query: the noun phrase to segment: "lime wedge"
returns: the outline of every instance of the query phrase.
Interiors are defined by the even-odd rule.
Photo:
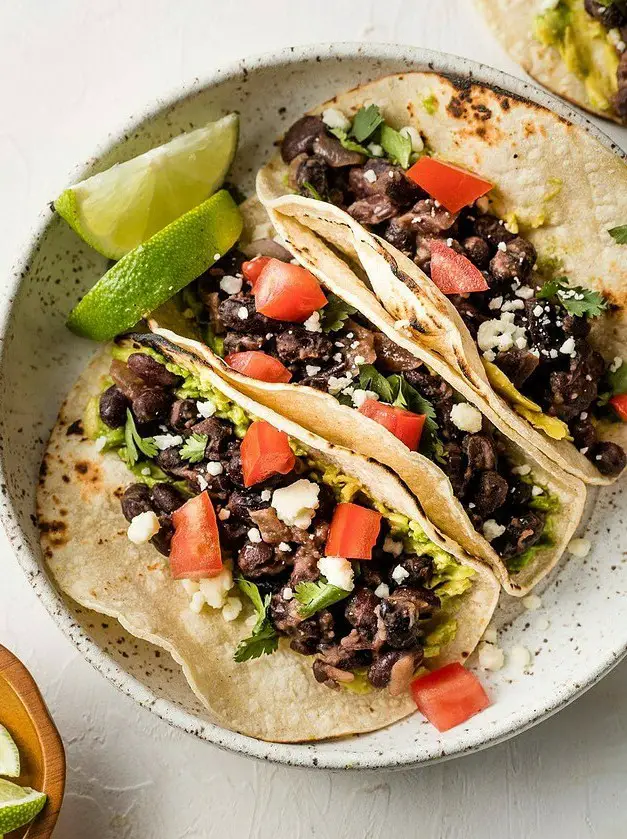
[[[129,253],[113,266],[80,301],[70,314],[67,323],[68,327],[78,335],[98,341],[105,341],[128,330],[200,275],[235,244],[242,230],[242,217],[229,192],[222,190],[166,227],[146,242]]]
[[[47,796],[28,787],[21,787],[9,781],[0,779],[0,834],[8,833],[32,821],[41,810],[46,802]]]
[[[0,775],[11,777],[18,777],[20,773],[20,758],[18,749],[13,739],[6,728],[0,724]]]
[[[117,260],[185,213],[207,199],[221,186],[235,154],[238,139],[239,117],[234,113],[180,136],[163,145],[91,177],[65,190],[54,204],[56,210],[86,242],[103,255]]]

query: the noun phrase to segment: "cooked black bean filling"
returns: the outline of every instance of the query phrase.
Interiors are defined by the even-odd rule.
[[[402,672],[413,672],[422,662],[426,623],[441,604],[436,594],[428,588],[433,578],[432,558],[401,553],[399,557],[382,549],[389,530],[384,519],[372,561],[359,563],[354,588],[352,595],[304,620],[299,614],[300,603],[290,595],[298,583],[319,580],[318,560],[323,556],[330,523],[337,502],[330,488],[321,483],[317,513],[307,531],[282,523],[270,503],[271,491],[288,485],[309,472],[306,463],[299,458],[292,473],[277,476],[245,489],[241,470],[240,445],[229,422],[214,417],[202,418],[196,399],[179,399],[174,391],[181,381],[152,357],[137,352],[126,363],[114,361],[111,369],[117,384],[104,391],[100,400],[100,416],[110,429],[124,425],[129,407],[141,436],[178,435],[184,442],[159,451],[154,461],[177,486],[165,481],[148,486],[144,483],[131,483],[121,498],[122,513],[129,522],[140,513],[154,511],[161,527],[151,541],[156,549],[168,557],[173,533],[172,514],[190,497],[206,489],[216,510],[222,550],[233,558],[235,572],[255,582],[263,594],[271,594],[270,619],[277,632],[290,638],[291,648],[305,655],[318,655],[312,666],[316,680],[335,688],[357,667],[367,668],[371,683],[378,688],[397,683],[392,669],[398,661],[411,662]],[[194,433],[208,436],[202,460],[193,464],[181,457],[182,445]],[[401,586],[391,574],[400,565],[407,572]],[[221,473],[215,476],[206,471],[209,463],[220,463]],[[251,541],[249,531],[255,527],[262,541]],[[374,592],[384,582],[389,593],[379,591],[379,597]],[[355,502],[368,505],[367,499],[358,497]],[[146,404],[154,405],[147,418]]]
[[[402,168],[380,158],[332,167],[315,152],[313,141],[305,142],[305,136],[318,136],[327,129],[319,118],[305,117],[293,125],[283,141],[282,158],[290,164],[290,186],[307,196],[308,174],[315,165],[318,180],[316,188],[322,198],[337,205],[410,257],[424,272],[430,275],[431,243],[437,237],[472,261],[483,273],[490,287],[487,292],[450,297],[475,340],[482,324],[509,311],[516,326],[525,329],[527,339],[524,348],[515,346],[490,358],[525,395],[538,403],[546,414],[564,420],[579,450],[606,476],[618,475],[627,463],[625,452],[615,443],[598,441],[593,420],[600,382],[606,371],[605,360],[586,341],[590,328],[586,317],[573,317],[557,302],[537,298],[534,276],[537,254],[532,243],[506,229],[502,221],[473,207],[451,214],[406,177]],[[622,10],[586,0],[587,11],[607,23],[626,28],[627,20]],[[627,51],[622,55],[619,76],[622,86],[618,96],[627,117]],[[298,154],[290,137],[299,136]],[[572,337],[572,346],[564,343]]]
[[[601,22],[607,30],[618,29],[623,42],[627,44],[627,6],[622,3],[604,3],[597,0],[585,0],[584,5],[586,10],[592,17]],[[618,90],[613,102],[614,108],[619,116],[627,119],[627,51],[622,51],[617,72]]]

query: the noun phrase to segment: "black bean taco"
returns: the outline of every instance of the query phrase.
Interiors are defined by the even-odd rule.
[[[627,3],[622,0],[486,0],[475,1],[503,45],[528,73],[554,92],[591,112],[623,124],[627,123]]]
[[[182,667],[191,687],[217,723],[252,736],[277,741],[306,741],[377,729],[410,713],[418,705],[443,729],[484,708],[489,700],[473,675],[458,664],[468,658],[486,628],[498,598],[499,584],[486,566],[470,558],[431,524],[402,482],[389,469],[311,433],[236,390],[198,357],[156,335],[135,335],[100,350],[65,401],[45,455],[38,489],[38,514],[45,560],[60,588],[80,604],[118,619],[129,631],[166,649]],[[434,691],[454,700],[434,705]]]
[[[483,402],[437,355],[397,329],[394,319],[350,267],[297,218],[300,208],[284,202],[269,211],[276,226],[275,231],[255,200],[243,204],[244,235],[239,248],[230,251],[174,301],[152,315],[152,328],[196,354],[243,393],[336,444],[354,449],[392,468],[407,485],[430,520],[471,554],[489,563],[508,592],[521,597],[557,564],[579,521],[585,498],[585,488],[515,434],[489,404]],[[193,332],[190,340],[179,337],[186,329]],[[276,230],[281,232],[281,244],[275,241]]]
[[[396,321],[400,333],[436,354],[515,431],[569,473],[589,483],[610,483],[626,465],[627,365],[623,365],[626,341],[624,302],[627,273],[627,165],[590,135],[541,107],[475,83],[459,84],[432,73],[408,73],[379,80],[334,98],[291,126],[282,140],[281,151],[258,175],[258,192],[265,204],[309,227],[348,261]]]

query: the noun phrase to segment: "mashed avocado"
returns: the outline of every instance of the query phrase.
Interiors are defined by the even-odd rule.
[[[560,0],[556,7],[537,16],[535,20],[535,35],[543,44],[556,47],[568,69],[584,82],[590,103],[597,110],[612,110],[612,97],[617,93],[617,71],[619,58],[616,48],[609,38],[607,31],[600,22],[593,19],[585,10],[583,0]]]

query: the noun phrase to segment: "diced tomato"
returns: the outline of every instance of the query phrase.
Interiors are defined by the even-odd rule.
[[[288,435],[264,421],[254,421],[249,428],[241,444],[240,452],[245,487],[249,487],[275,474],[288,474],[295,466],[296,458],[289,445]]]
[[[251,259],[253,260],[245,261],[242,265],[242,272],[245,279],[249,282],[253,289],[258,279],[261,272],[270,260],[270,257],[258,256]]]
[[[440,240],[435,239],[430,242],[431,256],[431,277],[433,281],[444,294],[461,294],[488,290],[489,287],[481,271],[466,257],[457,253]]]
[[[493,186],[490,182],[477,176],[466,170],[424,155],[405,174],[447,209],[450,213],[454,213],[471,204],[491,190]]]
[[[411,685],[411,691],[419,711],[442,733],[464,722],[471,717],[488,707],[491,703],[483,687],[475,675],[456,662],[445,666],[426,675],[416,678]]]
[[[327,303],[327,299],[322,291],[319,283],[312,273],[302,267],[274,259],[269,259],[260,274],[253,288],[257,311],[271,318],[284,321],[303,322]]]
[[[279,382],[286,383],[291,380],[292,374],[279,360],[261,351],[246,351],[244,352],[232,353],[225,357],[225,363],[235,370],[250,378],[273,383]]]
[[[427,415],[419,415],[402,408],[385,404],[373,399],[367,399],[359,409],[360,412],[386,428],[406,445],[411,451],[417,451]]]
[[[372,558],[372,550],[377,540],[380,531],[382,515],[378,512],[353,503],[341,503],[336,508],[331,523],[325,550],[326,556],[338,556],[350,559],[368,560]]]
[[[614,396],[609,400],[609,404],[611,405],[622,421],[627,422],[627,393]]]
[[[223,567],[217,522],[214,508],[208,493],[205,491],[188,501],[171,515],[175,530],[171,542],[171,550],[169,559],[171,572],[174,579],[189,579],[196,580],[215,576],[221,572]]]

